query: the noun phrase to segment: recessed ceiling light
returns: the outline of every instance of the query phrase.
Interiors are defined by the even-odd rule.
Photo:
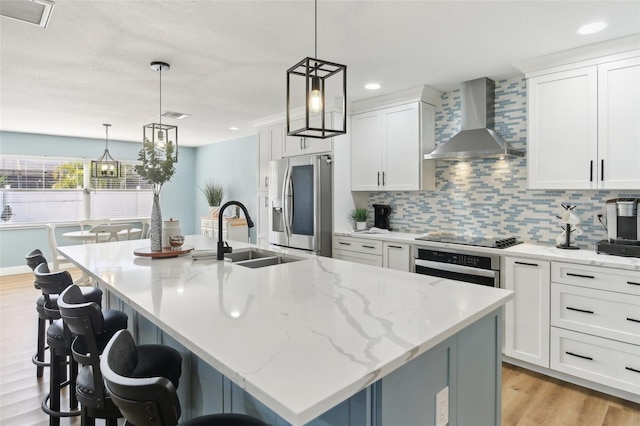
[[[365,85],[365,88],[369,90],[375,90],[380,89],[381,85],[377,83],[369,83]]]
[[[581,26],[577,31],[578,34],[585,35],[596,33],[603,30],[607,27],[607,24],[603,22],[593,22],[595,23],[591,23]]]
[[[239,130],[239,128],[234,126],[233,126],[228,129],[230,130],[235,130],[233,131]]]

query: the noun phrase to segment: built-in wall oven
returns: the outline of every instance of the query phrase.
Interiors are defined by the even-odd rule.
[[[494,287],[500,287],[500,260],[498,255],[492,254],[476,253],[462,249],[458,250],[440,249],[416,246],[414,263],[415,265],[415,273]]]

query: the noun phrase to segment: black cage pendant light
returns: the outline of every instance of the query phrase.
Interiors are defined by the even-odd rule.
[[[160,75],[159,92],[159,123],[151,123],[143,126],[143,143],[146,144],[150,143],[153,150],[158,152],[164,156],[173,156],[174,162],[178,162],[178,127],[174,125],[162,124],[162,71],[169,71],[170,65],[164,62],[155,61],[150,64],[151,69],[158,71]]]
[[[105,132],[106,136],[105,141],[105,150],[102,156],[96,160],[91,160],[91,176],[94,178],[120,178],[121,170],[120,162],[114,160],[110,154],[108,144],[108,131],[111,124],[103,124],[105,127]]]
[[[317,0],[315,0],[314,26],[315,30],[315,58],[307,57],[292,67],[287,72],[287,108],[286,115],[287,135],[322,139],[329,138],[346,133],[346,66],[328,61],[317,59]],[[336,119],[332,120],[332,112],[336,112]]]

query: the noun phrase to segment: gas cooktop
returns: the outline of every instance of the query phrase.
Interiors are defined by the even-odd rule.
[[[478,237],[461,235],[447,234],[427,234],[420,237],[417,237],[416,240],[437,242],[457,244],[481,247],[494,248],[502,249],[522,243],[522,241],[518,241],[516,237],[498,238]]]

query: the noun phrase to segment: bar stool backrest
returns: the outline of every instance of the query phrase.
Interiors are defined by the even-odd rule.
[[[137,349],[134,341],[128,330],[121,330],[114,335],[104,350],[101,360],[100,366],[106,386],[111,396],[112,400],[118,407],[128,423],[138,426],[176,426],[181,413],[181,409],[176,390],[171,381],[163,377],[137,378],[129,377],[137,364]]]
[[[25,257],[26,261],[31,270],[34,271],[36,267],[43,263],[48,264],[45,258],[40,249],[35,249],[29,253]],[[40,288],[34,280],[34,286],[38,289]],[[48,265],[47,266],[47,272],[49,272]]]
[[[45,298],[45,304],[44,308],[47,315],[54,318],[59,316],[58,307],[51,303],[51,296],[60,294],[68,287],[73,284],[73,280],[69,272],[67,271],[50,272],[47,263],[42,263],[34,269],[35,280],[35,284],[39,286]]]

